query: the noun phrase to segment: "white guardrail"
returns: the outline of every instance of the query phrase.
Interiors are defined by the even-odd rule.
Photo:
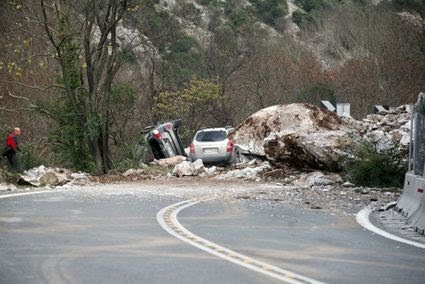
[[[400,212],[407,218],[407,224],[412,225],[416,232],[421,234],[425,234],[425,178],[414,174],[413,172],[408,172],[405,177],[405,181],[403,193],[397,203],[395,209]]]

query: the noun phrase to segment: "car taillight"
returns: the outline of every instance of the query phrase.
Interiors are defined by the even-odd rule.
[[[227,144],[226,151],[227,152],[233,152],[233,148],[234,146],[233,142],[229,140]]]
[[[162,138],[162,137],[159,131],[158,130],[154,130],[153,133],[158,140],[161,140]]]
[[[190,146],[190,152],[191,154],[195,154],[195,147],[193,143],[191,143]]]

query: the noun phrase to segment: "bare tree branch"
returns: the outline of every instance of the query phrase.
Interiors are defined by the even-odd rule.
[[[14,85],[19,86],[30,89],[41,91],[46,91],[52,88],[66,89],[65,88],[63,85],[55,84],[53,84],[45,87],[41,87],[36,85],[28,85],[20,82],[14,81],[0,81],[0,83],[3,83],[9,85]]]
[[[51,118],[55,118],[55,117],[52,113],[38,105],[33,103],[29,98],[22,96],[15,95],[8,89],[7,88],[8,94],[9,96],[15,99],[17,99],[25,102],[25,103],[29,106],[16,109],[7,109],[4,107],[1,108],[1,110],[8,111],[20,111],[18,110],[25,111],[37,111],[42,113],[46,115]]]

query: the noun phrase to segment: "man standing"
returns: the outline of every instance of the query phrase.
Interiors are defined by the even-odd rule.
[[[6,140],[6,146],[2,154],[2,155],[7,157],[9,170],[11,171],[18,172],[20,171],[20,168],[18,160],[16,156],[17,151],[20,151],[17,138],[21,133],[21,132],[20,128],[15,128],[13,132],[9,134]]]

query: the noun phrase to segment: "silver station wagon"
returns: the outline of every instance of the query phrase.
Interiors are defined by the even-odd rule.
[[[190,157],[191,161],[196,161],[194,160],[201,159],[205,163],[229,163],[233,162],[234,158],[234,145],[232,141],[228,138],[228,134],[235,128],[229,127],[223,127],[221,128],[205,128],[200,130],[196,133],[194,138],[190,146]]]

